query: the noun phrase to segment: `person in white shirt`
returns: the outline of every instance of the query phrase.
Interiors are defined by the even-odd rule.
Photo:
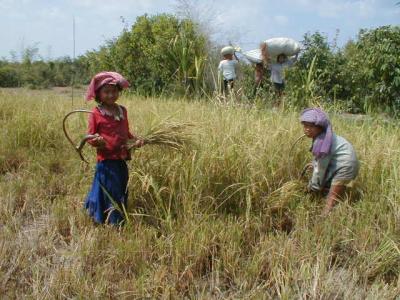
[[[238,64],[238,59],[234,53],[232,54],[227,54],[223,55],[224,59],[220,61],[218,68],[219,73],[222,74],[223,78],[224,86],[224,92],[230,91],[233,87],[234,85],[234,81],[236,78],[236,71]]]
[[[293,58],[288,59],[286,55],[284,54],[279,54],[277,57],[277,62],[272,63],[268,66],[271,72],[271,80],[274,86],[275,91],[279,97],[281,96],[285,87],[284,74],[283,76],[284,70],[284,69],[293,66],[297,59],[298,54]]]

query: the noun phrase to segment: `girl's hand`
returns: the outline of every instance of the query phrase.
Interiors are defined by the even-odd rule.
[[[135,141],[135,142],[133,146],[135,148],[141,148],[144,144],[144,140],[139,138]]]
[[[106,142],[103,137],[99,136],[95,138],[90,141],[90,144],[96,148],[98,149],[102,149],[105,148],[106,144]]]
[[[143,146],[144,144],[144,140],[139,138],[132,138],[134,139],[130,139],[127,144],[121,146],[127,148],[129,150],[133,149],[134,148],[139,148]]]

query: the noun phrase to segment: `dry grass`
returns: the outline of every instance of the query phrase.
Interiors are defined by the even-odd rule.
[[[289,160],[297,171],[310,159],[307,142],[300,142],[293,152],[293,158],[286,157],[291,144],[301,133],[296,113],[271,111],[160,99],[124,98],[120,101],[128,108],[131,125],[137,134],[143,134],[170,115],[175,122],[201,124],[192,128],[194,147],[182,152],[170,151],[161,147],[145,147],[135,152],[134,160],[130,164],[131,177],[128,210],[131,222],[121,230],[106,226],[94,226],[81,207],[92,180],[94,163],[89,167],[81,162],[63,136],[61,125],[62,116],[72,109],[68,97],[50,92],[11,91],[0,90],[1,147],[0,152],[0,293],[3,298],[74,298],[78,299],[107,298],[133,299],[137,298],[258,299],[268,298],[297,299],[395,299],[399,294],[400,179],[399,124],[374,119],[352,120],[333,117],[334,129],[353,143],[361,160],[358,201],[344,201],[325,220],[319,217],[324,201],[304,194],[301,181],[293,180]],[[70,133],[79,138],[85,131],[85,115],[70,121]],[[94,157],[93,150],[87,148],[85,157]]]

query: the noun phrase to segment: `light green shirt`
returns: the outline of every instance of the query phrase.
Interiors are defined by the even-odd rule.
[[[343,180],[352,180],[358,175],[359,163],[355,152],[351,144],[345,138],[333,134],[333,138],[330,153],[326,156],[322,158],[313,160],[313,172],[312,177],[309,183],[309,189],[316,191],[320,191],[325,187],[329,187],[333,178]]]

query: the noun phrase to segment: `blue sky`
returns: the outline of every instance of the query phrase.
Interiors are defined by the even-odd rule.
[[[260,41],[277,36],[291,37],[300,40],[305,32],[319,31],[327,34],[330,41],[334,38],[336,30],[339,30],[339,45],[356,36],[360,28],[371,28],[383,25],[400,25],[400,6],[395,4],[400,0],[259,0],[230,1],[226,0],[187,0],[195,4],[195,15],[206,24],[208,32],[212,32],[212,37],[222,43],[230,41],[246,50],[257,47]],[[152,14],[167,12],[172,13],[176,11],[178,1],[146,0],[117,0],[113,1],[93,0],[0,0],[0,10],[2,14],[0,21],[0,57],[10,58],[10,51],[15,51],[18,55],[24,47],[36,45],[40,50],[40,55],[45,58],[54,58],[67,55],[72,56],[72,18],[75,17],[76,27],[76,55],[83,54],[89,50],[96,49],[107,40],[118,36],[124,27],[121,15],[130,26],[138,16],[145,13]]]

